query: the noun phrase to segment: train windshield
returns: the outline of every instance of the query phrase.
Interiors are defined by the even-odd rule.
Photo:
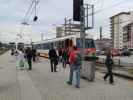
[[[85,48],[95,48],[95,44],[93,39],[85,39]],[[76,44],[77,48],[82,48],[82,42],[80,41],[83,41],[79,38],[76,39]]]

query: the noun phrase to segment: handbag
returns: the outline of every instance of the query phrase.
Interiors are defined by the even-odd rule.
[[[22,60],[20,60],[19,65],[20,67],[24,67],[24,61]]]
[[[55,65],[58,65],[58,59],[55,59]]]

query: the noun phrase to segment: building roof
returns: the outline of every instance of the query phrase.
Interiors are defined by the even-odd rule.
[[[115,17],[125,14],[126,15],[130,15],[130,12],[121,12],[109,18],[112,19]]]

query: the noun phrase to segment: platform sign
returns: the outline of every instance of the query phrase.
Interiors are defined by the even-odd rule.
[[[81,13],[80,15],[81,10],[81,6],[83,6],[83,0],[73,0],[73,20],[76,21],[80,21],[81,17],[80,19],[81,15],[80,17]]]

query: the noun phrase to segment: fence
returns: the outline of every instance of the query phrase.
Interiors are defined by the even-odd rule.
[[[125,57],[125,60],[121,60],[120,58],[115,58],[113,59],[114,65],[121,67],[133,67],[133,62],[129,62],[125,61],[126,59]],[[97,63],[104,64],[105,64],[105,58],[101,57],[99,57],[99,60],[98,58]]]

